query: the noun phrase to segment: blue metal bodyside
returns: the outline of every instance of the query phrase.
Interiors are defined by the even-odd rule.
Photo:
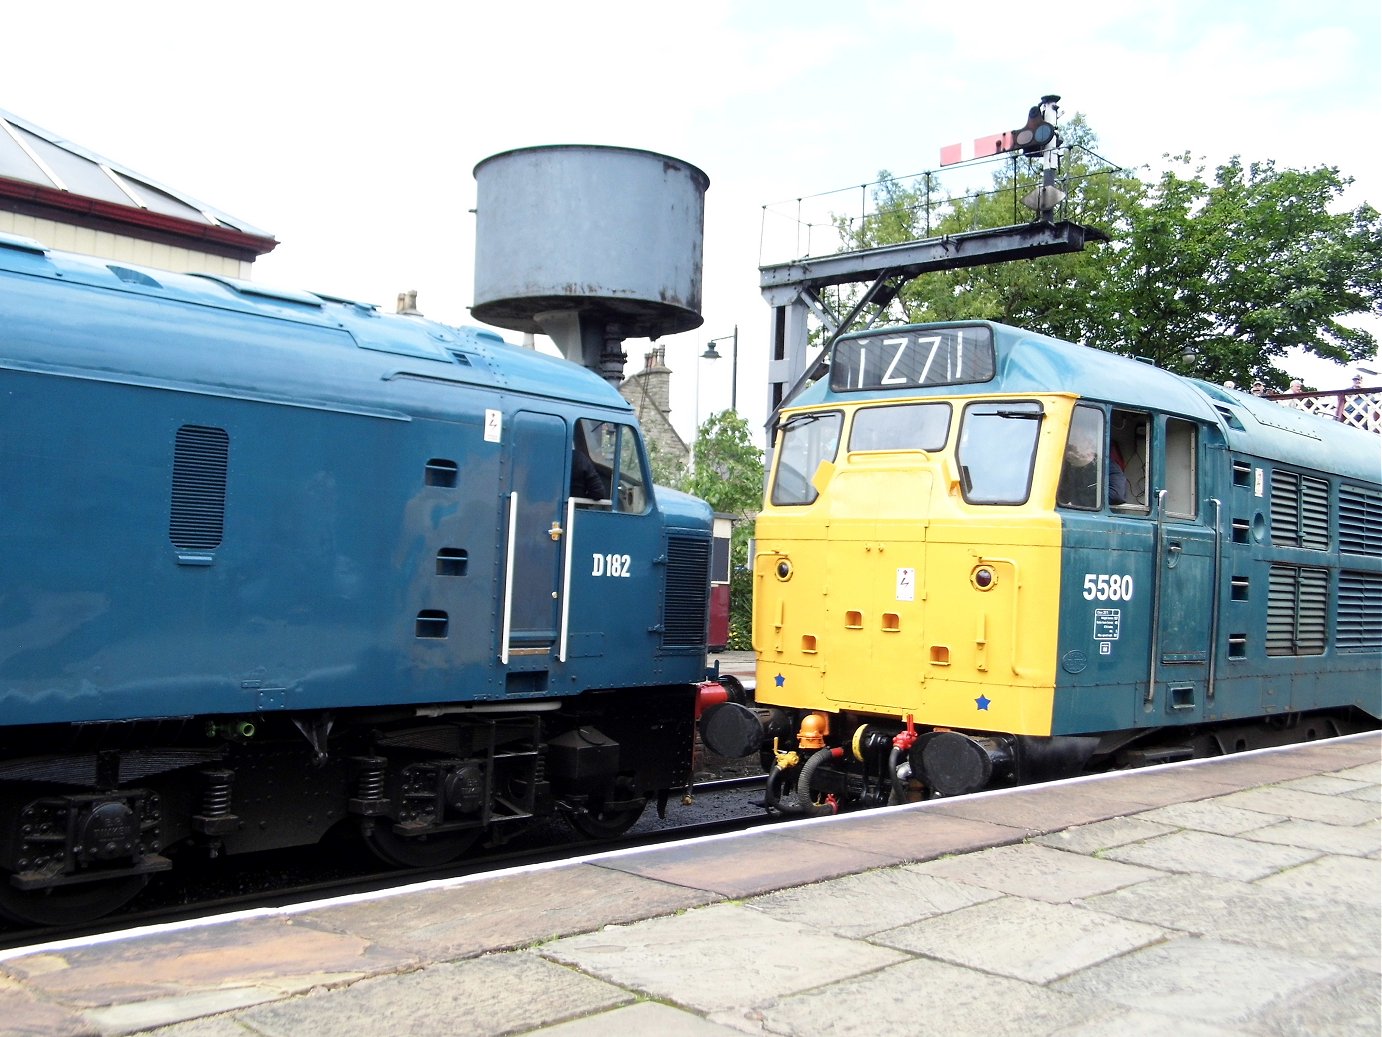
[[[1335,640],[1339,569],[1382,574],[1382,557],[1341,553],[1335,505],[1331,505],[1329,547],[1310,551],[1272,545],[1269,484],[1276,469],[1308,475],[1327,484],[1333,502],[1341,485],[1377,489],[1381,465],[1378,437],[1233,390],[1179,377],[1134,361],[1041,337],[1040,364],[1016,356],[1026,342],[999,337],[1002,391],[1033,389],[1042,382],[1076,393],[1084,400],[1151,414],[1191,419],[1199,429],[1197,507],[1194,518],[1123,513],[1108,507],[1097,513],[1063,512],[1061,628],[1053,734],[1178,725],[1351,706],[1382,716],[1382,654],[1376,649],[1340,649]],[[1268,654],[1268,592],[1272,567],[1286,564],[1330,573],[1325,642],[1317,653]],[[1124,576],[1135,593],[1129,600],[1089,600],[1085,580]]]
[[[493,333],[445,326],[324,297],[123,266],[0,242],[0,719],[8,724],[564,696],[599,688],[694,682],[704,666],[696,652],[664,650],[646,628],[662,606],[666,519],[655,505],[643,515],[580,514],[574,528],[586,551],[628,554],[638,562],[618,588],[618,608],[591,606],[611,589],[573,566],[572,597],[588,603],[574,614],[568,658],[519,656],[501,665],[500,620],[505,587],[508,497],[526,466],[555,466],[565,487],[571,429],[578,416],[632,425],[631,409],[612,387],[584,368],[505,344]],[[169,535],[175,437],[186,425],[224,430],[228,445],[222,532],[212,549],[179,547]],[[508,434],[520,409],[549,416],[566,431],[559,456],[515,456]],[[710,508],[676,514],[684,535],[710,540]],[[437,459],[455,467],[451,486],[428,477]]]

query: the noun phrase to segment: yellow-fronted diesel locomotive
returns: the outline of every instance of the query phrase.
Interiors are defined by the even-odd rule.
[[[761,752],[770,775],[766,804],[772,810],[814,814],[1118,767],[1212,755],[1375,726],[1382,709],[1382,499],[1379,437],[1140,362],[995,323],[967,322],[886,328],[841,336],[831,350],[829,373],[782,409],[753,561],[757,705],[716,707],[701,722],[707,744],[725,754]]]

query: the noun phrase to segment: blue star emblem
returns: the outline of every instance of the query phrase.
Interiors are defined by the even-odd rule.
[[[975,700],[978,710],[987,711],[991,702],[988,698],[981,694],[982,695]]]
[[[785,685],[785,676],[779,673],[774,678],[776,686],[780,688]]]

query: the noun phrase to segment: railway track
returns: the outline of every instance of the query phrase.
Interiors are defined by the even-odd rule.
[[[704,819],[681,822],[672,810],[664,822],[651,813],[623,837],[597,842],[582,839],[561,822],[549,822],[504,847],[482,849],[448,865],[430,868],[384,870],[364,851],[344,855],[319,847],[254,855],[242,860],[208,862],[204,868],[189,867],[174,879],[154,883],[127,908],[87,924],[38,928],[0,922],[0,955],[11,956],[60,941],[95,939],[148,926],[176,924],[227,914],[288,907],[325,899],[375,892],[425,882],[462,878],[506,869],[568,860],[599,852],[654,846],[761,826],[774,822],[746,796],[738,806],[727,802],[733,794],[763,787],[764,775],[706,781],[693,786],[694,798],[723,797],[710,811],[683,810],[689,816]],[[227,885],[239,885],[243,892],[224,892]]]

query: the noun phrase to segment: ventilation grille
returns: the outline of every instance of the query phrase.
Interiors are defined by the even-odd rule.
[[[710,544],[708,540],[671,537],[668,542],[668,560],[664,601],[664,621],[663,646],[667,648],[704,648],[706,643],[708,614]]]
[[[1269,575],[1266,649],[1269,656],[1319,655],[1324,652],[1328,619],[1328,593],[1329,575],[1327,570],[1273,565]]]
[[[1343,570],[1339,575],[1339,597],[1336,618],[1336,647],[1343,651],[1382,650],[1382,575]]]
[[[1329,544],[1329,484],[1325,481],[1286,471],[1273,471],[1271,482],[1271,537],[1273,545],[1326,551]]]
[[[224,429],[191,425],[180,427],[176,435],[173,470],[169,538],[177,548],[191,550],[211,550],[222,543],[228,456],[228,435]]]
[[[1339,545],[1341,551],[1364,555],[1382,555],[1382,492],[1355,486],[1341,485],[1339,493]]]

